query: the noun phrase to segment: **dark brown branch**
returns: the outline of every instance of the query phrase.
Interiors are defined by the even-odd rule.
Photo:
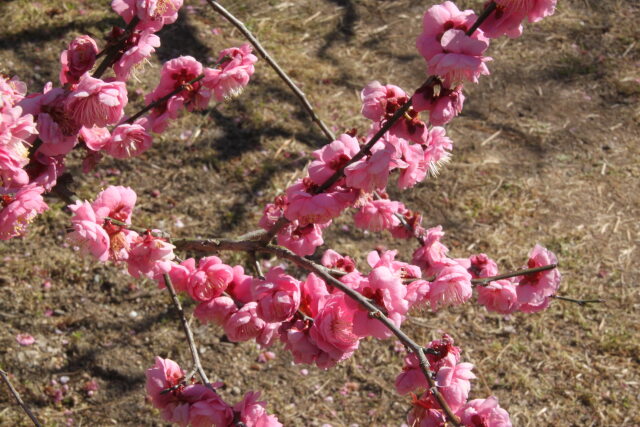
[[[518,276],[525,275],[533,274],[544,271],[551,270],[557,268],[557,264],[551,264],[544,266],[519,270],[515,271],[494,276],[472,279],[472,284],[479,285],[485,285],[492,281],[500,280]]]
[[[14,397],[23,410],[29,417],[33,423],[37,427],[42,427],[42,425],[30,409],[27,404],[23,401],[21,397],[10,381],[6,372],[0,369],[0,376],[7,385],[11,393]]]
[[[199,355],[191,329],[185,315],[184,311],[178,298],[169,275],[165,273],[163,276],[166,286],[169,291],[173,304],[179,315],[184,332],[187,339],[193,362],[195,371],[197,371],[205,386],[215,391],[211,385],[203,368],[200,361]]]
[[[122,50],[126,41],[131,35],[139,21],[139,17],[134,16],[126,27],[124,32],[119,39],[107,47],[100,53],[105,55],[105,57],[94,72],[92,77],[97,78],[101,78],[105,71],[116,62],[123,53]]]
[[[477,19],[472,26],[466,33],[467,36],[471,36],[489,16],[496,10],[497,6],[495,1],[491,1],[485,8],[481,14]]]
[[[313,120],[320,128],[327,138],[332,141],[336,138],[331,131],[326,125],[318,116],[304,94],[295,84],[263,47],[260,43],[246,27],[244,24],[214,0],[207,0],[211,7],[233,25],[247,38],[257,51],[274,70],[278,75],[289,87],[299,99]]]
[[[600,299],[580,300],[562,296],[556,295],[552,295],[551,298],[557,299],[563,301],[569,302],[577,304],[581,306],[585,306],[592,303],[603,303],[607,301],[603,299]]]

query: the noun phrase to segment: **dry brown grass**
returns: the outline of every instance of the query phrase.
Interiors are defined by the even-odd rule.
[[[479,379],[473,382],[472,398],[495,394],[518,426],[639,426],[639,298],[637,258],[640,237],[639,150],[640,6],[632,1],[564,0],[553,17],[530,27],[520,40],[498,40],[491,48],[493,74],[469,91],[464,113],[448,127],[456,143],[453,160],[438,177],[397,196],[413,209],[423,211],[427,225],[443,224],[447,234],[445,241],[456,257],[483,251],[495,258],[503,270],[519,267],[536,241],[558,253],[564,278],[562,295],[606,299],[606,304],[584,308],[555,302],[544,314],[501,317],[472,305],[436,313],[418,312],[406,327],[415,339],[426,341],[447,330],[464,349],[463,358],[476,364]],[[144,399],[144,372],[157,354],[188,364],[188,351],[167,297],[148,283],[137,283],[114,268],[78,258],[63,244],[67,217],[60,202],[50,199],[51,210],[35,223],[28,238],[0,244],[1,367],[14,374],[20,390],[47,425],[61,425],[71,416],[78,425],[161,425],[159,416]],[[139,193],[138,224],[160,227],[178,235],[234,235],[254,227],[263,205],[300,174],[311,150],[323,143],[323,138],[276,75],[261,62],[253,83],[239,99],[181,119],[143,157],[127,162],[106,160],[96,174],[76,178],[79,196],[93,198],[96,188],[112,184],[132,186]],[[248,0],[227,6],[250,27],[308,95],[320,115],[338,131],[367,125],[359,115],[358,91],[374,78],[410,89],[423,81],[424,63],[412,49],[421,15],[430,2],[325,0],[267,1]],[[221,340],[222,331],[193,323],[209,375],[229,384],[222,394],[233,402],[249,389],[259,389],[285,425],[399,425],[408,407],[408,399],[397,396],[390,385],[401,367],[401,355],[393,351],[393,342],[365,341],[352,359],[327,373],[311,367],[306,377],[284,352],[267,364],[254,363],[258,351],[252,343],[236,345]],[[58,75],[57,56],[73,36],[88,32],[99,38],[116,20],[102,2],[89,0],[74,2],[13,0],[1,4],[0,57],[2,71],[20,75],[34,91]],[[205,62],[222,48],[241,42],[240,35],[196,0],[194,13],[185,12],[178,23],[162,32],[161,59],[188,53]],[[380,242],[408,257],[413,246],[340,226],[350,222],[343,218],[325,238],[333,247],[360,257]],[[69,375],[71,391],[62,403],[55,405],[46,397],[45,386],[62,375]],[[0,425],[29,425],[3,390]],[[138,73],[142,89],[154,87],[159,61]],[[89,399],[79,389],[88,378],[97,379],[102,389]],[[22,349],[14,340],[18,332],[31,332],[38,344]],[[43,292],[39,284],[51,278],[54,288]],[[479,10],[482,0],[459,2]],[[212,27],[223,28],[223,36],[212,36]],[[46,308],[58,310],[53,317],[42,316]],[[227,262],[243,262],[238,255],[230,255]],[[68,167],[78,173],[77,158]],[[339,392],[348,383],[350,393]]]

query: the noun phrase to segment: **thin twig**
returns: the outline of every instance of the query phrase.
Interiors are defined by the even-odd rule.
[[[557,268],[557,264],[551,264],[547,265],[533,268],[525,269],[515,271],[494,276],[472,279],[472,284],[479,285],[485,285],[492,281],[500,280],[518,276],[525,275],[533,274],[544,271],[551,270]]]
[[[327,138],[331,141],[335,140],[335,137],[331,131],[326,125],[318,116],[304,94],[262,46],[252,33],[247,29],[245,25],[217,2],[213,0],[207,0],[211,7],[239,30],[250,42],[258,52],[288,86],[300,100],[311,117],[314,122],[318,125]]]
[[[131,34],[135,29],[136,25],[140,22],[138,16],[133,16],[133,17],[125,29],[125,31],[118,40],[111,45],[106,47],[101,54],[104,53],[105,57],[93,73],[92,77],[96,78],[100,78],[108,68],[115,63],[124,52],[121,52],[124,46],[125,41],[129,38]]]
[[[491,1],[485,8],[481,14],[472,26],[466,33],[467,36],[471,36],[489,16],[496,10],[497,6],[496,1]]]
[[[24,412],[28,415],[31,420],[36,427],[42,427],[42,425],[30,409],[27,404],[23,401],[21,397],[10,381],[6,372],[0,369],[0,375],[5,383],[6,383],[10,391],[18,403],[22,408]]]
[[[193,364],[205,386],[209,388],[213,391],[215,391],[211,385],[203,368],[200,361],[199,355],[191,329],[188,322],[169,275],[165,273],[163,276],[166,286],[169,291],[173,304],[179,315],[181,322],[191,353]]]
[[[562,296],[557,295],[553,295],[549,297],[556,299],[577,304],[581,306],[584,306],[588,304],[595,303],[603,303],[607,301],[603,299],[598,299],[580,300]]]

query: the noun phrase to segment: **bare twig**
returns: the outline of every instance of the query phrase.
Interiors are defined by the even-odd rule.
[[[125,41],[130,37],[136,26],[139,22],[138,16],[134,16],[126,27],[124,32],[119,39],[112,44],[106,47],[100,54],[105,56],[92,75],[95,78],[100,78],[108,68],[115,63],[124,52],[122,52]]]
[[[500,280],[518,276],[525,275],[533,274],[544,271],[551,270],[557,268],[557,264],[549,264],[549,265],[526,269],[519,270],[511,272],[489,277],[485,277],[474,279],[472,279],[472,284],[479,285],[485,285],[492,281]]]
[[[179,315],[184,332],[187,339],[192,357],[193,364],[205,386],[214,391],[201,364],[198,351],[195,342],[193,335],[188,322],[169,275],[165,273],[163,276],[166,286],[169,291],[173,304]]]
[[[21,397],[10,381],[6,372],[0,369],[0,375],[5,383],[6,383],[11,393],[14,397],[23,410],[29,417],[33,423],[37,427],[41,427],[42,425],[30,409],[27,404],[23,401]]]
[[[552,295],[551,298],[557,299],[563,301],[569,302],[577,304],[581,306],[586,306],[587,304],[596,303],[603,303],[607,301],[603,299],[598,299],[580,300],[562,296],[556,295]]]
[[[211,7],[233,25],[247,38],[257,51],[294,93],[302,103],[314,122],[318,125],[326,137],[332,142],[335,138],[331,131],[326,125],[318,116],[304,94],[262,46],[252,33],[247,29],[245,25],[217,2],[213,0],[207,0]]]

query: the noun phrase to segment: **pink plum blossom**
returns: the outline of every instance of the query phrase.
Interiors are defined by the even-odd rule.
[[[557,268],[532,274],[520,276],[518,285],[516,289],[519,303],[523,305],[527,304],[533,306],[538,306],[545,302],[545,300],[556,293],[561,279],[561,276]],[[537,244],[531,251],[527,265],[527,268],[534,268],[553,264],[557,264],[557,258],[552,252]]]
[[[243,89],[249,82],[250,78],[254,72],[254,63],[257,62],[257,57],[252,54],[252,48],[250,44],[246,43],[238,47],[229,48],[221,51],[218,58],[219,68],[209,68],[205,69],[205,77],[203,84],[207,87],[213,90],[217,101],[221,102],[228,98],[239,95]]]
[[[142,125],[135,123],[133,124],[122,124],[117,126],[112,132],[110,138],[104,146],[104,150],[112,157],[120,159],[137,156],[141,154],[151,147],[152,143],[152,137]]]
[[[363,116],[375,122],[379,121],[391,111],[395,111],[395,107],[390,106],[394,104],[398,104],[398,99],[406,99],[406,93],[400,87],[393,85],[382,85],[377,81],[373,81],[366,86],[361,92],[362,108],[361,112]]]
[[[86,127],[91,127],[95,125],[103,127],[109,124],[114,124],[118,122],[123,114],[123,110],[128,101],[126,88],[124,83],[115,81],[111,82],[106,82],[100,79],[94,78],[85,73],[80,79],[76,88],[69,95],[65,100],[65,112],[78,123]]]
[[[27,92],[27,85],[16,76],[10,78],[7,76],[0,76],[0,108],[4,108],[8,104],[12,106],[16,104],[23,99]]]
[[[189,258],[178,264],[171,262],[168,274],[172,284],[177,292],[187,292],[189,278],[194,271],[196,270],[195,259]],[[166,286],[164,279],[163,274],[158,274],[155,278],[158,282],[159,288],[163,290]]]
[[[105,216],[126,223],[130,223],[133,210],[137,197],[136,193],[130,187],[114,186],[110,186],[98,194],[95,200],[92,204],[94,210],[99,221],[104,220]]]
[[[22,346],[28,346],[32,345],[36,342],[35,338],[31,335],[26,333],[21,333],[16,335],[16,341]]]
[[[474,366],[470,363],[461,363],[457,364],[444,365],[437,371],[435,381],[438,389],[451,409],[455,412],[463,406],[467,401],[471,385],[469,380],[477,377],[471,371]]]
[[[487,310],[503,314],[509,314],[519,309],[519,306],[517,298],[516,286],[511,280],[499,280],[491,282],[485,286],[481,286],[477,287],[478,295],[478,303],[486,307]]]
[[[128,24],[135,15],[140,21],[136,26],[137,29],[143,30],[147,29],[157,33],[163,26],[174,23],[178,17],[178,10],[183,6],[183,0],[112,0],[111,8],[127,22]]]
[[[438,170],[438,167],[449,160],[451,151],[453,147],[451,139],[446,136],[446,130],[441,127],[435,126],[430,129],[428,138],[426,143],[423,147],[424,151],[424,160],[429,166],[430,173],[435,176]]]
[[[78,83],[81,76],[92,68],[96,60],[96,56],[98,53],[98,48],[96,43],[89,35],[84,35],[78,37],[71,42],[66,50],[62,52],[60,59],[62,67],[60,74],[60,80],[63,85],[68,83],[73,84]]]
[[[437,266],[443,263],[447,258],[448,248],[439,241],[444,236],[444,232],[442,230],[442,226],[437,226],[427,230],[423,236],[424,244],[413,253],[412,264],[417,265],[423,270],[426,276],[431,276],[437,273],[439,270]]]
[[[469,271],[473,278],[478,278],[489,277],[497,275],[498,271],[497,264],[485,254],[481,252],[481,254],[474,255],[469,258],[471,265]]]
[[[345,209],[355,201],[355,194],[346,190],[336,189],[334,191],[315,194],[313,193],[314,185],[307,177],[305,180],[299,180],[294,184],[288,188],[286,194],[288,202],[285,212],[285,217],[291,221],[298,220],[301,226],[309,224],[320,224],[325,223],[338,216]]]
[[[347,273],[351,272],[356,271],[356,267],[355,263],[351,257],[347,256],[343,256],[331,249],[327,249],[323,255],[321,261],[325,267],[330,268],[341,270]]]
[[[313,152],[314,160],[309,167],[309,176],[316,185],[321,185],[330,177],[347,163],[360,149],[357,139],[347,134],[342,134],[334,141],[320,149]]]
[[[234,299],[244,304],[253,300],[252,287],[254,278],[244,273],[244,268],[240,265],[233,266],[233,279],[227,288],[227,293],[233,296]]]
[[[492,396],[486,399],[477,399],[469,401],[458,411],[457,415],[460,419],[463,425],[467,427],[512,427],[509,415],[506,410],[500,407],[496,397]]]
[[[357,227],[371,231],[377,231],[388,230],[399,225],[400,221],[395,215],[404,209],[404,205],[400,202],[383,199],[365,202],[354,216],[354,222]]]
[[[175,246],[166,242],[164,239],[155,237],[149,232],[141,236],[137,236],[132,240],[127,261],[129,275],[137,278],[144,276],[152,278],[160,274],[167,273],[171,270],[171,261],[175,256],[173,252]]]
[[[344,294],[335,294],[325,298],[319,308],[317,315],[314,315],[314,322],[309,332],[311,337],[319,348],[328,354],[328,359],[321,361],[316,361],[319,367],[326,368],[350,357],[357,348],[359,343],[359,338],[353,331],[353,323],[354,311],[347,306]]]
[[[203,323],[213,322],[218,325],[222,326],[231,315],[237,312],[238,308],[232,298],[225,296],[220,296],[199,304],[194,311],[194,315]]]
[[[410,145],[408,142],[404,141],[399,145],[399,153],[402,164],[399,168],[400,172],[398,180],[398,187],[401,189],[406,189],[414,186],[418,183],[424,180],[427,175],[429,165],[425,160],[425,154],[421,145],[416,144]]]
[[[281,268],[273,268],[267,272],[264,280],[258,280],[254,283],[253,292],[254,300],[257,301],[257,314],[267,322],[281,322],[289,320],[296,312],[300,304],[300,282],[290,276],[285,274]]]
[[[160,40],[158,36],[153,34],[151,30],[147,30],[140,32],[134,32],[126,42],[124,50],[126,49],[120,58],[113,64],[113,68],[116,75],[116,79],[124,82],[129,78],[133,69],[139,64],[150,57],[160,45]]]
[[[74,244],[79,246],[82,252],[89,253],[100,261],[106,261],[109,259],[110,237],[99,221],[94,210],[89,202],[77,200],[74,204],[68,206],[73,213],[71,220],[74,231],[70,233],[68,237]]]
[[[346,182],[347,186],[369,192],[379,189],[380,190],[385,188],[387,184],[392,158],[396,150],[391,144],[378,141],[371,149],[372,154],[368,158],[354,162],[345,168]]]
[[[436,278],[430,285],[428,296],[432,310],[436,310],[441,307],[453,305],[459,305],[464,303],[471,297],[472,293],[471,276],[464,267],[458,264],[448,265],[441,269]]]
[[[449,122],[461,112],[463,108],[465,97],[463,93],[463,86],[459,85],[450,87],[445,85],[440,79],[434,79],[417,89],[412,98],[412,104],[415,110],[419,112],[424,111],[429,111],[429,122],[435,126],[441,126]]]
[[[199,261],[198,268],[190,276],[187,286],[187,290],[190,296],[195,300],[201,302],[205,302],[221,295],[226,289],[233,279],[234,275],[231,267],[225,264],[216,256],[204,257]]]
[[[480,27],[487,37],[496,38],[502,35],[506,35],[512,38],[519,37],[523,32],[522,21],[527,18],[529,22],[536,22],[554,13],[557,0],[496,0],[496,10],[484,21]]]
[[[48,209],[48,205],[43,200],[42,196],[44,188],[33,185],[20,188],[16,193],[10,192],[0,187],[0,240],[7,240],[14,237],[24,235],[28,226],[38,214],[42,213]]]
[[[266,402],[258,400],[260,396],[260,392],[253,392],[251,391],[244,395],[244,399],[232,407],[234,411],[239,414],[239,421],[248,427],[282,427],[276,416],[270,415],[266,412]]]
[[[450,87],[466,81],[477,83],[480,75],[488,75],[490,73],[485,63],[492,59],[482,55],[488,47],[488,41],[475,39],[466,35],[464,31],[456,29],[449,29],[443,35],[440,41],[443,51],[435,55],[428,60],[429,65],[428,70],[429,73],[442,77],[445,84]]]
[[[254,338],[258,337],[266,326],[266,322],[258,316],[256,310],[257,306],[257,302],[248,302],[244,306],[227,318],[224,327],[225,332],[230,341],[237,342],[247,341]]]
[[[96,127],[96,126],[89,128],[83,126],[80,131],[79,135],[82,140],[85,144],[89,150],[96,151],[100,151],[109,141],[111,137],[111,134],[107,128],[101,127]]]
[[[300,226],[298,221],[293,221],[279,232],[277,236],[277,240],[278,244],[289,249],[298,255],[303,256],[312,255],[315,251],[317,247],[321,246],[324,242],[322,235],[322,230],[330,225],[332,221],[322,224],[309,224],[304,226]]]
[[[312,364],[324,353],[316,344],[314,340],[310,337],[309,333],[310,323],[297,319],[295,319],[287,323],[283,323],[279,330],[280,340],[284,344],[284,348],[292,353],[294,363],[299,363]]]

